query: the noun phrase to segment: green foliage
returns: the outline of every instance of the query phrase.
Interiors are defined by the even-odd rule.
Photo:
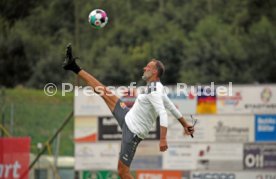
[[[26,54],[24,50],[24,45],[20,36],[16,33],[12,32],[15,35],[6,37],[2,34],[0,36],[0,41],[4,43],[0,43],[0,76],[1,76],[0,80],[0,84],[4,84],[6,86],[10,87],[26,82],[31,74],[31,64],[30,62],[26,60]],[[18,71],[22,71],[19,74]]]
[[[200,22],[193,32],[190,35],[186,43],[186,47],[185,51],[186,59],[183,63],[183,68],[182,79],[189,82],[194,83],[200,82],[203,83],[207,83],[211,81],[214,81],[218,83],[226,83],[227,81],[238,82],[244,82],[243,76],[245,68],[244,60],[246,57],[241,43],[238,36],[233,34],[231,30],[231,26],[225,24],[221,22],[219,18],[210,16],[208,16]],[[196,74],[194,79],[191,75],[193,73]],[[200,81],[197,79],[201,79]]]
[[[256,80],[262,83],[267,83],[273,81],[275,82],[275,74],[274,70],[276,69],[276,50],[275,52],[276,46],[276,29],[266,17],[264,17],[261,19],[249,29],[249,39],[245,39],[245,44],[248,56],[251,62],[249,66],[252,70],[251,76],[252,80]]]
[[[36,1],[34,0],[23,1],[11,0],[1,0],[0,3],[0,7],[1,11],[0,12],[0,16],[3,17],[8,20],[9,24],[9,25],[13,25],[13,23],[17,20],[25,17],[29,15],[31,10],[36,6]]]
[[[173,84],[177,82],[202,83],[213,81],[223,83],[230,81],[240,83],[264,82],[265,83],[276,82],[276,78],[273,73],[275,66],[275,36],[276,2],[272,0],[246,0],[242,1],[236,0],[227,1],[215,0],[198,1],[178,0],[174,1],[154,0],[123,1],[95,0],[88,1],[80,0],[71,1],[67,0],[32,1],[24,2],[3,0],[0,4],[1,9],[0,18],[0,67],[0,85],[12,87],[20,84],[38,88],[43,87],[45,83],[50,82],[60,83],[64,81],[71,80],[72,76],[62,71],[61,66],[65,46],[69,42],[73,43],[74,51],[80,59],[78,63],[106,84],[111,85],[126,84],[130,81],[140,81],[142,69],[150,59],[155,58],[162,60],[166,66],[166,74],[162,80],[167,84]],[[87,19],[89,12],[96,8],[101,8],[108,12],[109,22],[105,28],[98,30],[94,29],[88,24]]]

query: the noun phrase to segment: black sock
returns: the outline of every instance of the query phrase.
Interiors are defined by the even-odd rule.
[[[68,64],[65,68],[66,70],[70,70],[77,74],[80,72],[81,68],[77,65],[75,61],[71,62],[73,63]]]
[[[74,73],[78,74],[81,70],[81,69],[75,62],[74,64],[76,65],[73,65],[72,70]]]

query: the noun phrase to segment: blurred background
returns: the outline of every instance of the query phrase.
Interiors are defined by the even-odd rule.
[[[6,140],[19,137],[28,136],[26,151],[32,154],[29,161],[24,164],[25,169],[32,162],[37,154],[43,153],[28,178],[46,179],[59,177],[64,178],[116,178],[116,158],[119,151],[120,132],[116,124],[111,130],[104,125],[115,123],[110,113],[105,110],[106,106],[98,98],[75,97],[73,92],[62,95],[61,84],[65,82],[84,86],[74,75],[61,69],[66,45],[71,41],[75,55],[80,58],[78,63],[106,85],[128,85],[133,81],[143,85],[141,79],[142,69],[151,58],[157,58],[166,65],[166,73],[162,81],[164,85],[169,85],[171,90],[170,97],[183,114],[190,120],[190,114],[194,114],[198,121],[198,130],[193,141],[189,138],[182,139],[180,130],[172,122],[170,130],[179,132],[168,134],[170,149],[165,155],[158,152],[158,123],[153,130],[151,137],[142,144],[133,168],[138,178],[168,177],[172,176],[180,178],[239,178],[276,177],[276,143],[276,86],[276,0],[205,0],[201,1],[181,0],[115,0],[39,0],[20,1],[12,0],[0,0],[0,106],[1,118],[0,166],[5,164],[8,145],[20,145],[14,141],[7,145]],[[211,97],[184,95],[175,97],[175,83],[185,83],[189,85],[207,85],[211,83],[226,85],[228,90],[228,82],[233,82],[233,97],[215,96]],[[105,10],[110,18],[107,26],[99,30],[92,28],[88,22],[88,13],[97,8]],[[53,83],[58,86],[57,94],[50,97],[44,94],[43,88],[48,83]],[[124,96],[127,102],[133,102],[136,96]],[[106,160],[92,156],[110,156]],[[140,173],[135,171],[151,169],[151,171]],[[87,157],[90,157],[90,162],[82,163]],[[107,150],[106,155],[96,152]],[[74,119],[69,115],[74,109]],[[228,149],[235,149],[236,153],[231,153]],[[56,132],[64,124],[60,133]],[[214,152],[205,157],[209,151]],[[251,171],[258,169],[258,173]],[[23,154],[16,157],[22,158]],[[118,137],[112,138],[112,134]],[[60,167],[56,171],[55,166]]]

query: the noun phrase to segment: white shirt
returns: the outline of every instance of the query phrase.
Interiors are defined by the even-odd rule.
[[[157,82],[152,82],[148,85],[148,89],[146,94],[139,94],[134,104],[130,110],[127,114],[125,118],[126,123],[131,132],[137,135],[143,139],[147,136],[158,116],[160,117],[160,126],[168,127],[168,118],[166,110],[167,108],[178,120],[182,115],[172,102],[171,102],[166,93],[164,87],[161,82]]]

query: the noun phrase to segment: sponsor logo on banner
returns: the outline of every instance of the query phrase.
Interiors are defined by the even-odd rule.
[[[244,142],[254,142],[254,115],[196,115],[193,117],[197,119],[197,121],[195,128],[194,138],[191,138],[191,136],[183,135],[183,128],[179,122],[170,116],[169,124],[168,126],[167,137],[168,141],[179,142],[183,141],[188,142],[226,142],[224,141],[237,143]],[[191,117],[187,116],[183,117],[188,121],[188,123],[192,124]]]
[[[148,171],[144,170],[138,170],[136,173],[137,179],[182,179],[182,172],[178,171],[166,171],[150,170]]]
[[[30,157],[30,138],[0,138],[0,178],[7,179],[28,179],[29,177],[28,169]]]
[[[191,177],[191,179],[236,179],[236,177],[235,173],[231,172],[192,172]]]
[[[110,170],[117,170],[117,166],[118,162],[120,147],[119,143],[76,143],[75,146],[75,169],[78,170],[103,170],[101,169]]]
[[[276,141],[276,115],[256,115],[255,118],[255,140],[258,141]]]
[[[250,92],[247,95],[247,100],[245,100],[244,108],[249,111],[253,113],[259,113],[263,114],[267,113],[272,114],[270,113],[275,113],[276,109],[276,86],[269,86],[263,87],[257,86],[259,87],[255,87],[252,89],[250,90],[255,90]]]
[[[83,171],[82,174],[82,178],[80,179],[120,179],[120,178],[117,171],[99,170],[101,171]],[[136,178],[136,173],[133,171],[131,171],[131,175],[135,178]]]
[[[203,89],[201,89],[201,95],[198,95],[197,100],[197,113],[200,114],[215,114],[217,112],[216,101],[216,92],[214,91],[209,92],[206,94],[214,94],[209,96],[205,95],[204,94]],[[210,88],[209,90],[211,90]]]
[[[209,117],[209,121],[210,123],[214,123],[214,127],[215,142],[234,142],[238,143],[243,142],[253,142],[254,140],[254,115],[218,115],[214,116],[207,116]]]
[[[276,168],[276,143],[246,143],[244,147],[244,155],[243,159],[244,169],[251,169],[255,170],[258,169],[262,169],[275,170]]]
[[[109,117],[105,116],[107,117],[98,117],[98,124],[99,140],[121,140],[122,136],[122,131],[117,121],[114,117],[110,116]]]
[[[272,92],[270,88],[269,87],[265,87],[262,91],[260,96],[262,101],[265,103],[267,103],[271,100],[272,94]]]
[[[217,99],[220,104],[225,107],[230,106],[238,106],[238,105],[242,99],[241,92],[235,92],[233,96],[218,96]]]
[[[223,95],[223,96],[219,94],[217,96],[217,113],[220,114],[226,114],[241,113],[245,113],[244,106],[243,108],[242,102],[244,99],[243,94],[243,90],[242,88],[233,86],[233,95],[231,96]]]
[[[103,116],[98,118],[98,124],[99,140],[121,140],[122,138],[122,131],[117,121],[114,117],[110,116]],[[158,140],[160,137],[160,133],[159,120],[157,120],[153,127],[150,131],[148,135],[145,139],[146,140]]]
[[[192,170],[196,169],[197,148],[196,145],[179,143],[178,143],[168,143],[169,147],[167,151],[162,153],[163,155],[163,169],[180,170]]]
[[[192,93],[190,89],[188,91],[186,95],[184,92],[179,91],[179,95],[176,88],[177,87],[169,86],[168,89],[168,93],[167,95],[171,101],[172,101],[179,111],[183,114],[194,114],[196,113],[197,97]]]
[[[97,122],[97,118],[95,117],[76,117],[75,120],[75,128],[74,132],[75,136],[75,142],[96,142],[97,138],[97,127],[98,129]]]
[[[230,124],[225,124],[224,121],[218,121],[215,127],[215,133],[216,141],[218,142],[222,142],[226,141],[231,142],[247,142],[251,140],[249,140],[250,132],[252,133],[254,132],[250,131],[250,126],[244,126],[246,127],[240,126],[234,126]]]
[[[223,96],[217,95],[217,113],[220,114],[238,114],[236,113],[243,114],[274,114],[276,110],[276,86],[274,85],[260,85],[256,86],[233,86],[233,96]]]
[[[117,173],[116,171],[111,171],[105,170],[103,171],[83,171],[82,175],[82,179],[120,179],[120,178]]]

